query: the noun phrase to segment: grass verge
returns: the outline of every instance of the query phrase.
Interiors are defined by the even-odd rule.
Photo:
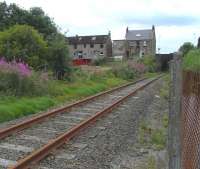
[[[59,104],[66,103],[71,101],[80,99],[97,93],[125,83],[128,81],[113,77],[103,77],[101,78],[96,78],[91,80],[77,81],[72,83],[62,82],[56,82],[55,89],[55,90],[59,91],[59,95],[53,95],[38,97],[24,97],[4,96],[0,97],[0,122],[8,121],[14,119],[24,116],[42,111],[54,106],[58,106]]]

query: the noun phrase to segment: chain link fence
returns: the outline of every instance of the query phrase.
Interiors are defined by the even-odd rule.
[[[181,161],[182,169],[200,169],[200,73],[188,72],[183,72],[183,79],[182,83],[183,88],[182,93],[182,115],[181,119],[182,123],[181,124],[182,150],[181,155],[182,159]]]
[[[170,89],[169,124],[168,141],[169,163],[169,169],[200,169],[200,73],[197,73],[189,71],[183,71],[181,65],[181,56],[175,53],[173,59],[170,64],[171,85]]]

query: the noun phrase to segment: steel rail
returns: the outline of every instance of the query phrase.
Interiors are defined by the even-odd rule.
[[[119,100],[115,102],[110,106],[107,107],[101,111],[100,111],[86,120],[75,126],[65,133],[60,135],[60,136],[50,141],[45,145],[39,149],[35,151],[23,159],[19,160],[17,164],[15,166],[11,166],[7,169],[27,169],[32,167],[30,166],[33,166],[57,148],[61,146],[63,144],[67,142],[76,135],[82,130],[89,126],[90,124],[94,122],[100,117],[110,112],[120,104],[124,101],[131,96],[135,94],[140,90],[141,90],[146,87],[146,86],[159,79],[161,76],[158,77],[146,83],[137,89],[125,96]]]
[[[95,95],[87,97],[87,98],[81,100],[58,109],[45,113],[42,114],[24,121],[18,124],[14,125],[13,126],[2,129],[0,129],[0,139],[2,139],[12,134],[22,130],[31,126],[34,124],[38,123],[46,119],[47,118],[54,116],[62,112],[70,110],[72,107],[79,106],[83,104],[91,101],[99,97],[104,95],[121,89],[126,87],[137,83],[143,80],[147,79],[148,78],[143,78],[136,81],[128,83],[124,85],[117,87],[114,88],[103,92],[101,92]]]

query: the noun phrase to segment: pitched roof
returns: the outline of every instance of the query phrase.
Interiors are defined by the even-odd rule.
[[[154,37],[152,29],[147,29],[145,30],[128,30],[126,34],[126,40],[149,40],[153,39],[153,35]]]
[[[90,43],[95,44],[101,44],[106,43],[109,38],[110,40],[110,36],[108,35],[93,35],[91,36],[79,36],[67,37],[67,39],[70,45],[71,44],[92,44]]]

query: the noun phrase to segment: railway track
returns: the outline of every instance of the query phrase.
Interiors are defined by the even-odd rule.
[[[54,111],[43,114],[21,123],[5,129],[0,129],[0,168],[19,169],[34,168],[35,164],[45,157],[54,150],[71,139],[73,137],[79,132],[95,121],[100,117],[111,111],[126,99],[134,94],[139,90],[143,89],[143,88],[159,78],[158,76],[157,78],[145,79],[140,80],[134,83],[131,83],[99,94],[88,98],[65,107]]]

